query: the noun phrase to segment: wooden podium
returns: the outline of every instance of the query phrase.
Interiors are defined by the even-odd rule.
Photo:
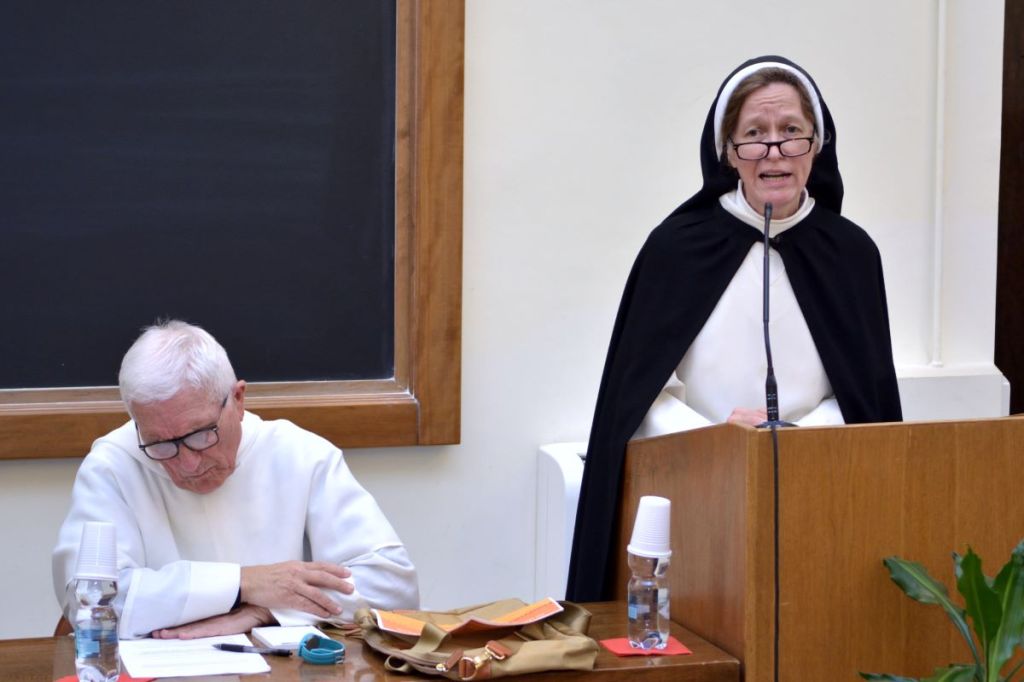
[[[912,601],[891,581],[881,559],[893,555],[919,562],[962,603],[953,583],[952,551],[964,553],[969,545],[982,557],[984,573],[994,576],[1024,535],[1024,417],[989,420],[784,429],[778,432],[779,681],[858,680],[857,671],[923,676],[950,662],[971,662],[971,655],[941,609]],[[654,493],[672,499],[671,611],[673,619],[741,660],[746,682],[766,682],[773,679],[775,627],[775,474],[771,433],[731,424],[632,442],[627,451],[619,541],[618,598],[624,598],[627,579],[625,552],[640,496]]]

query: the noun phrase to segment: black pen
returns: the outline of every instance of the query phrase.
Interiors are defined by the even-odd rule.
[[[245,645],[226,643],[217,643],[212,645],[218,649],[224,651],[246,653],[253,653],[265,655],[288,657],[292,655],[292,651],[288,649],[276,648],[264,648]]]

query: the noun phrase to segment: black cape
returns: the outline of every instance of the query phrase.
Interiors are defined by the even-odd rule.
[[[706,123],[701,148],[704,187],[652,231],[631,269],[614,326],[592,425],[578,508],[566,598],[575,601],[602,601],[613,597],[614,550],[625,448],[663,386],[703,326],[753,244],[762,239],[762,232],[740,221],[720,206],[718,197],[736,187],[735,172],[724,167],[716,156],[713,126],[714,102]],[[807,186],[816,205],[804,219],[771,241],[781,258],[846,423],[900,421],[902,417],[893,361],[884,283],[878,250],[866,232],[839,214],[843,191],[836,158],[834,125],[825,103],[820,101],[829,142],[816,157]],[[793,62],[774,56],[749,61],[736,70],[760,61]]]

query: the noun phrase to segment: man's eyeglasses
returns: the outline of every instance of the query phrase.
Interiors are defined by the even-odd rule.
[[[229,396],[225,396],[220,407],[220,412],[214,424],[197,430],[180,437],[146,444],[140,443],[139,447],[150,459],[161,461],[172,459],[179,454],[179,447],[182,443],[189,449],[195,452],[199,452],[211,448],[219,442],[218,424]],[[138,434],[138,426],[136,422],[136,429]]]
[[[801,137],[772,142],[750,142],[737,144],[730,137],[729,139],[738,157],[743,160],[760,160],[766,158],[770,152],[771,147],[777,147],[781,155],[785,157],[798,157],[809,153],[813,147],[814,137]]]

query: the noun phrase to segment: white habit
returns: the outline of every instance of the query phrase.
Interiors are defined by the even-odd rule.
[[[765,406],[765,379],[767,367],[763,331],[762,287],[763,283],[763,246],[760,242],[753,245],[716,305],[712,313],[647,413],[633,438],[648,437],[686,430],[726,421],[735,407],[756,408]],[[770,331],[773,363],[778,384],[780,419],[805,426],[844,423],[830,384],[778,252],[769,249]],[[742,182],[738,189],[720,197],[720,204],[734,216],[762,232],[764,218],[753,210],[743,197]],[[813,208],[814,202],[805,192],[801,206],[792,217],[772,221],[769,236],[774,237],[800,222]]]
[[[349,567],[356,590],[352,595],[329,593],[345,610],[340,618],[351,621],[356,609],[368,606],[389,609],[419,607],[416,572],[402,543],[371,495],[352,476],[339,449],[324,439],[287,421],[265,421],[246,411],[242,423],[242,436],[234,472],[214,492],[199,494],[176,487],[159,463],[150,460],[140,451],[133,421],[97,440],[79,470],[73,487],[70,511],[61,528],[52,559],[55,594],[71,620],[74,612],[68,610],[69,584],[72,580],[84,521],[109,521],[116,525],[118,547],[120,630],[121,638],[145,637],[155,629],[173,627],[230,611],[238,593],[241,566],[268,564],[291,560],[325,561]],[[315,622],[315,616],[295,611],[271,610],[282,625]]]

